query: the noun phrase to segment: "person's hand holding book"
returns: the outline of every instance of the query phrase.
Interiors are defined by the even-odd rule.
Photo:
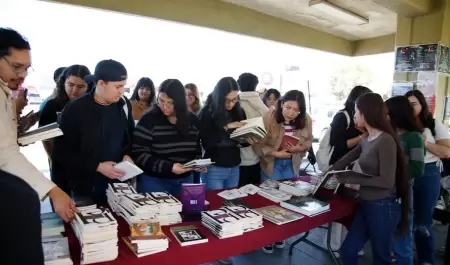
[[[277,151],[273,152],[273,155],[275,158],[284,159],[290,158],[292,155],[293,154],[288,151],[284,149],[280,151]]]
[[[74,217],[74,212],[79,213],[79,210],[76,208],[74,203],[72,199],[63,191],[58,187],[53,187],[48,194],[53,203],[53,206],[56,213],[66,222],[67,222],[71,221]]]
[[[117,179],[123,177],[125,174],[126,173],[122,170],[115,167],[113,166],[117,163],[110,161],[105,161],[107,162],[103,162],[98,165],[97,172],[99,172],[105,176],[111,179]]]
[[[308,147],[301,145],[294,145],[291,143],[287,142],[284,146],[284,149],[291,153],[304,152],[308,150]]]
[[[225,124],[225,129],[235,129],[243,126],[247,124],[245,122],[241,122],[235,121],[237,122],[232,122],[227,124],[226,126]]]
[[[172,168],[172,172],[175,174],[179,175],[190,171],[192,170],[192,167],[184,167],[182,164],[178,163],[174,163]]]
[[[245,140],[251,145],[256,144],[260,142],[260,140],[255,138],[250,137]]]

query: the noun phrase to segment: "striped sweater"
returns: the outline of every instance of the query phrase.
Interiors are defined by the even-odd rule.
[[[182,178],[186,177],[191,173],[186,173],[181,175],[177,175],[172,172],[173,163],[179,163],[183,164],[195,159],[201,158],[201,149],[199,135],[199,122],[197,117],[193,114],[189,112],[190,125],[188,135],[183,137],[178,131],[176,127],[172,124],[167,119],[157,107],[143,115],[137,125],[133,135],[132,144],[132,157],[136,164],[143,170],[145,174],[153,177],[171,179]]]
[[[422,136],[419,132],[408,132],[401,133],[400,138],[401,142],[404,152],[406,159],[408,176],[411,182],[415,177],[423,176],[424,171],[424,161],[425,151],[424,140]]]

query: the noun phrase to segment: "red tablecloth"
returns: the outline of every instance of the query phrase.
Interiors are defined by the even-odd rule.
[[[339,221],[347,225],[349,220],[357,204],[356,200],[340,197],[338,197],[331,201],[330,211],[313,217],[305,217],[300,220],[283,225],[277,225],[264,220],[264,228],[254,231],[246,233],[241,236],[225,239],[220,239],[212,234],[198,222],[187,222],[182,224],[195,224],[208,238],[208,243],[182,247],[179,244],[170,232],[170,226],[163,227],[163,231],[170,238],[169,249],[163,252],[141,258],[137,258],[132,252],[124,243],[121,237],[129,235],[129,228],[126,222],[122,218],[118,217],[119,227],[119,256],[116,260],[97,264],[101,265],[141,265],[145,264],[164,265],[172,265],[176,264],[195,265],[201,264],[228,257],[250,252],[276,241],[280,241],[288,238],[308,231],[332,221]],[[69,224],[66,229],[72,257],[74,264],[79,264],[80,250],[78,241],[74,234]],[[250,195],[242,200],[252,207],[256,208],[276,204],[258,195]],[[210,203],[209,208],[214,209],[219,208],[222,204],[222,198],[216,195],[218,192],[207,192],[207,199]]]

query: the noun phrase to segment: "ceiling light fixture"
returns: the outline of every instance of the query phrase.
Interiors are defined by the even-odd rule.
[[[309,6],[339,19],[350,24],[356,25],[360,25],[369,23],[369,19],[356,14],[348,10],[342,8],[326,1],[327,0],[312,0],[309,2]]]

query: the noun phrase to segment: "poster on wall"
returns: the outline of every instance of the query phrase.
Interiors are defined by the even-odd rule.
[[[438,44],[434,44],[428,44],[397,47],[396,51],[395,72],[409,72],[432,71],[436,71]]]
[[[435,108],[436,102],[436,98],[435,94],[437,83],[437,73],[435,72],[419,72],[416,85],[418,90],[422,92],[423,93],[429,108],[430,112],[434,115]]]
[[[392,93],[391,95],[392,97],[397,96],[403,96],[409,91],[413,90],[414,84],[410,82],[404,82],[400,83],[394,83],[392,89]]]
[[[449,74],[450,74],[450,46],[440,45],[439,51],[438,62],[438,72]]]

